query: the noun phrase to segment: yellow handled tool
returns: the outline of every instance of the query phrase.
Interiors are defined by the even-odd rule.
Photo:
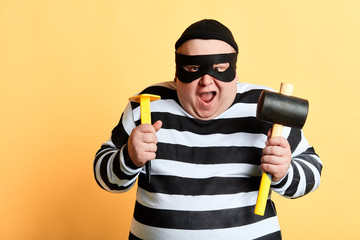
[[[131,100],[129,101],[141,103],[140,104],[141,124],[152,124],[151,121],[150,101],[154,101],[159,100],[161,97],[157,95],[147,94],[141,94],[136,96],[128,98]],[[151,163],[149,160],[145,165],[146,174],[148,183],[150,183],[151,179]]]
[[[291,96],[294,88],[294,86],[290,84],[281,83],[280,94],[276,93],[272,95],[269,93],[263,91],[259,99],[257,113],[257,117],[261,119],[274,122],[275,121],[280,122],[285,120],[283,119],[280,120],[275,118],[281,118],[282,112],[285,115],[291,115],[292,113],[288,110],[286,105],[291,105],[291,107],[295,107],[298,112],[302,109],[297,106],[300,104],[297,102],[293,103],[280,95]],[[258,215],[263,216],[265,211],[267,201],[270,189],[271,181],[272,176],[270,174],[263,172],[262,176],[256,204],[254,213]],[[271,137],[276,137],[282,135],[283,125],[279,124],[274,124],[273,127]],[[307,108],[306,110],[305,119],[307,115]],[[299,116],[295,120],[299,121]],[[291,119],[292,123],[294,123],[294,119]]]

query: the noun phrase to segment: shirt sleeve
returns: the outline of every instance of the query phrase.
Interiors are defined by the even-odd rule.
[[[287,138],[290,144],[292,153],[292,158],[290,166],[287,174],[284,178],[277,182],[272,182],[271,186],[272,190],[288,198],[297,198],[305,195],[317,189],[320,183],[321,172],[323,166],[321,161],[319,157],[315,152],[314,148],[310,146],[304,135],[302,130],[294,128],[284,128],[284,134]]]
[[[128,191],[135,183],[138,176],[142,168],[136,167],[132,162],[129,157],[127,146],[127,141],[132,130],[135,126],[131,105],[129,102],[117,126],[112,131],[110,139],[102,145],[96,154],[93,167],[95,178],[100,187],[110,192],[119,193]]]

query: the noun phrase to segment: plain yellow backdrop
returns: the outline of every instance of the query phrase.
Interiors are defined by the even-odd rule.
[[[223,1],[201,0],[154,1],[32,0],[0,0],[0,92],[1,109],[0,126],[0,239],[8,240],[49,239],[126,239],[134,206],[135,188],[124,194],[110,194],[99,188],[93,177],[92,167],[94,155],[102,143],[109,138],[111,130],[117,123],[128,98],[150,84],[174,79],[174,43],[189,24],[204,18],[215,18],[231,28],[239,46],[238,74],[240,81],[265,85],[277,89],[282,81],[295,84],[294,95],[310,100],[310,113],[304,129],[308,139],[322,158],[324,166],[320,188],[307,196],[294,200],[286,199],[274,194],[284,239],[359,239],[360,216],[358,183],[360,163],[359,154],[360,90],[360,2],[356,0],[288,0]]]

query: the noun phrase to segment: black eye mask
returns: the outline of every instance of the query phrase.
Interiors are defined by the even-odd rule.
[[[177,76],[180,81],[184,83],[189,83],[207,74],[221,81],[226,82],[230,82],[235,79],[236,73],[236,69],[237,53],[224,54],[206,55],[184,55],[176,53],[176,70]],[[230,63],[229,67],[224,71],[220,72],[214,69],[213,65],[221,63]],[[190,72],[184,69],[184,67],[190,65],[196,65],[200,68],[195,72]]]

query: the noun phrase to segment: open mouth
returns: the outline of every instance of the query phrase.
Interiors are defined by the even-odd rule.
[[[210,103],[214,98],[216,96],[216,92],[214,91],[210,91],[212,92],[205,92],[200,94],[200,96],[199,96],[202,101],[206,103]]]

